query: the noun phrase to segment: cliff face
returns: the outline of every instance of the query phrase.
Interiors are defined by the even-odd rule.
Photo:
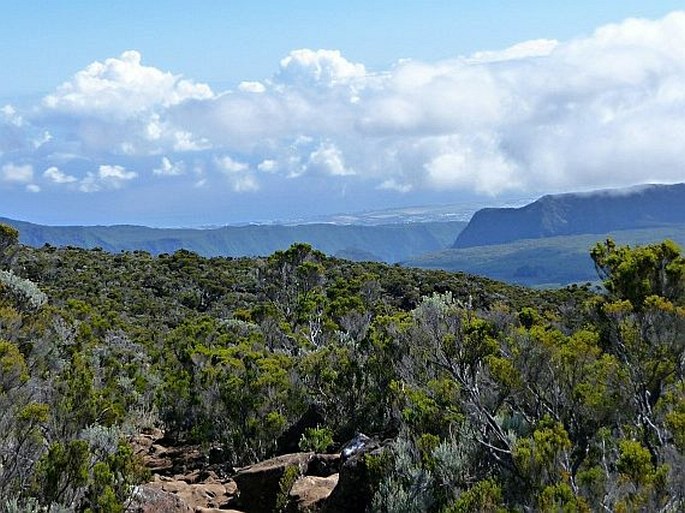
[[[460,248],[507,243],[522,239],[531,239],[563,235],[600,234],[615,230],[637,229],[685,222],[685,184],[653,185],[628,189],[600,191],[590,193],[553,195],[545,196],[530,204],[520,208],[483,209],[475,213],[470,222],[457,238],[453,248]]]

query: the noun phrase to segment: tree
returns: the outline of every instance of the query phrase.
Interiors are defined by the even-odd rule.
[[[620,448],[621,455],[617,464],[622,474],[630,475],[636,489],[645,487],[637,485],[636,476],[648,475],[644,468],[631,475],[628,470],[639,458],[653,472],[659,472],[659,482],[664,480],[669,466],[676,475],[682,472],[682,456],[677,453],[678,435],[676,418],[678,414],[678,397],[685,375],[685,261],[678,246],[669,240],[641,247],[618,246],[610,239],[592,249],[592,257],[609,294],[598,302],[599,325],[602,330],[602,346],[619,360],[627,378],[625,389],[630,393],[630,402],[624,410],[631,418],[625,435],[634,441],[623,443]],[[660,487],[650,491],[653,500],[659,501]]]
[[[11,262],[16,252],[16,246],[18,245],[19,233],[15,228],[4,224],[0,224],[0,267],[8,266]]]
[[[595,267],[607,290],[613,297],[630,301],[635,309],[640,310],[649,295],[658,295],[680,305],[685,298],[685,260],[678,245],[669,240],[654,244],[633,248],[629,246],[617,246],[612,239],[608,239],[603,243],[599,243],[590,251]]]

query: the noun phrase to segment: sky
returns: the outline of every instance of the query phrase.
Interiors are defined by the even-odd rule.
[[[196,226],[303,219],[324,215],[405,206],[455,204],[494,205],[546,193],[685,181],[685,15],[680,2],[626,0],[558,2],[525,0],[509,1],[250,1],[0,1],[0,216],[47,224],[143,224],[153,226]]]

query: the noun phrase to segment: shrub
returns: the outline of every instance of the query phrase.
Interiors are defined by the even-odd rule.
[[[40,290],[37,285],[29,280],[17,276],[11,271],[6,271],[0,270],[0,289],[4,291],[14,302],[19,309],[24,310],[37,310],[47,302],[47,295]]]
[[[333,432],[329,428],[316,426],[316,428],[310,428],[306,429],[301,438],[299,444],[300,451],[313,451],[319,453],[325,452],[333,443]]]

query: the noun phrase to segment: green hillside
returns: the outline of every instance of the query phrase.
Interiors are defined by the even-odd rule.
[[[604,234],[594,234],[552,237],[520,240],[510,243],[444,250],[407,260],[404,264],[424,268],[466,272],[508,282],[532,286],[559,286],[577,282],[587,282],[597,280],[594,266],[589,256],[589,249],[599,240],[610,237],[622,244],[644,244],[666,239],[670,239],[685,247],[685,224],[669,226],[643,229],[612,231]]]
[[[207,257],[218,256],[262,256],[284,249],[297,242],[304,242],[330,255],[357,255],[361,258],[389,262],[397,262],[424,253],[439,250],[450,246],[466,224],[462,221],[409,223],[372,226],[324,224],[229,226],[212,229],[162,229],[127,225],[105,226],[47,226],[0,218],[0,222],[13,226],[20,231],[20,240],[23,244],[39,247],[47,243],[54,246],[74,246],[88,249],[98,247],[111,252],[143,250],[153,254],[172,253],[179,249],[186,249]]]
[[[123,513],[144,482],[159,482],[185,472],[190,483],[205,479],[240,492],[220,506],[237,511],[300,511],[292,492],[299,469],[277,475],[271,505],[244,500],[236,468],[297,451],[317,451],[317,461],[328,461],[338,480],[322,511],[449,513],[472,511],[681,511],[685,503],[682,480],[685,470],[685,260],[673,244],[663,243],[631,250],[606,244],[594,253],[605,279],[607,294],[597,295],[585,287],[538,291],[465,274],[333,259],[301,243],[263,258],[205,258],[186,250],[155,256],[143,251],[111,253],[102,250],[17,246],[17,232],[0,224],[0,512],[54,511]],[[154,431],[179,453],[201,454],[181,469],[159,467],[160,446],[151,445],[147,469],[131,443],[138,435]],[[371,441],[348,460],[337,458],[346,442],[362,431]],[[309,411],[317,412],[316,420],[303,424]],[[332,499],[347,492],[341,506]]]

